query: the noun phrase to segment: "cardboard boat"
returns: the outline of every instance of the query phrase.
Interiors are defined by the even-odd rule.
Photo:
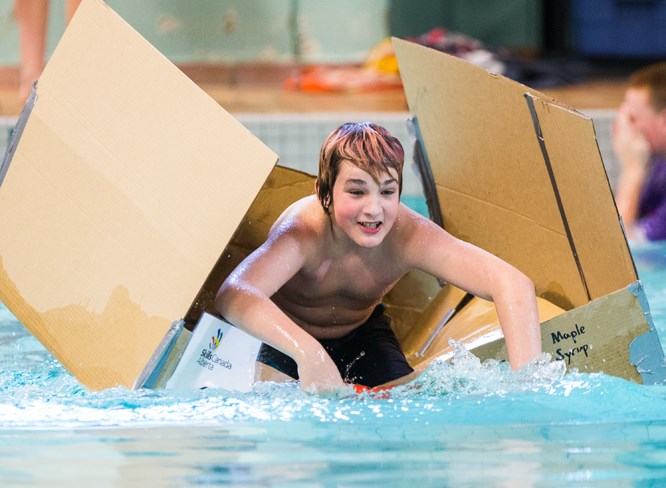
[[[219,106],[100,0],[83,0],[21,114],[0,170],[0,300],[81,383],[90,389],[155,387],[188,388],[208,386],[247,390],[260,372],[253,364],[259,342],[217,317],[211,304],[219,285],[239,261],[265,239],[269,226],[288,204],[313,191],[313,176],[277,166],[278,157]],[[589,118],[524,86],[435,51],[394,39],[416,136],[418,160],[432,216],[450,232],[505,259],[533,278],[537,288],[544,350],[580,371],[600,371],[646,384],[665,381],[664,357],[620,222]],[[397,334],[410,363],[420,372],[434,360],[451,355],[450,339],[457,340],[483,359],[507,356],[493,305],[420,273],[409,273],[385,299]]]

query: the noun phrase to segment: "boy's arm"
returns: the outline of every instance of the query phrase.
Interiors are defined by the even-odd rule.
[[[477,296],[494,302],[506,343],[509,359],[512,369],[516,370],[541,354],[541,334],[534,285],[528,277],[509,264],[484,250],[455,238],[435,224],[424,218],[417,226],[406,248],[412,265],[422,270]]]
[[[300,241],[288,232],[278,232],[272,234],[267,241],[244,260],[223,283],[216,297],[215,304],[217,309],[229,322],[294,359],[298,366],[301,388],[313,392],[331,390],[345,386],[335,365],[320,343],[289,318],[269,297],[279,289],[303,266],[305,260],[304,247]]]

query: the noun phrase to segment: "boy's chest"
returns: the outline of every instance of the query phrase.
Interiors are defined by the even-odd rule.
[[[399,270],[398,263],[392,262],[387,258],[364,259],[358,256],[345,256],[341,258],[330,257],[307,266],[295,277],[297,283],[292,283],[298,286],[302,295],[313,297],[318,296],[323,297],[335,295],[361,300],[376,300],[382,297],[393,285],[402,274]]]

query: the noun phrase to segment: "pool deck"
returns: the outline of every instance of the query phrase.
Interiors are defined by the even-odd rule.
[[[373,92],[317,93],[288,90],[284,89],[284,81],[297,68],[286,66],[249,64],[232,66],[224,65],[191,65],[179,66],[188,76],[229,112],[234,113],[296,113],[319,112],[399,112],[408,110],[406,100],[402,89],[389,89]],[[624,77],[614,76],[592,76],[578,83],[539,91],[580,110],[593,109],[615,109],[621,102],[625,86]],[[18,69],[12,66],[0,66],[0,116],[14,116],[19,113],[22,105],[17,93]]]

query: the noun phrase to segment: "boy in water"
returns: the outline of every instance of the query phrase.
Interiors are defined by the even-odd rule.
[[[494,302],[505,338],[511,367],[517,370],[541,353],[540,329],[533,282],[514,267],[477,247],[456,239],[436,224],[400,203],[404,152],[400,142],[382,127],[369,123],[347,123],[332,132],[322,146],[315,195],[301,199],[287,208],[274,224],[265,243],[246,258],[223,283],[216,298],[216,307],[227,320],[264,342],[258,360],[300,380],[301,388],[311,392],[335,390],[350,382],[372,387],[409,375],[412,371],[390,326],[390,319],[383,314],[382,298],[404,274],[413,269],[419,269],[478,296]]]

